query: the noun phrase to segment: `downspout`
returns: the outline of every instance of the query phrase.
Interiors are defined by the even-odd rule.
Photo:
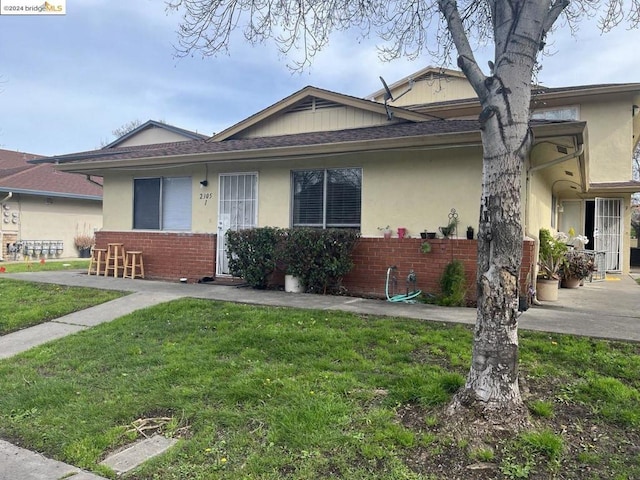
[[[582,142],[574,153],[568,154],[546,163],[532,167],[527,170],[526,183],[526,193],[527,205],[525,211],[525,224],[528,230],[530,223],[530,214],[529,212],[531,207],[528,201],[530,197],[531,183],[531,174],[544,169],[580,157],[584,152],[584,145]],[[539,236],[538,232],[534,233],[527,231],[524,232],[526,236],[533,239],[535,244],[535,253],[539,252]],[[536,256],[535,261],[537,267],[537,258]],[[537,303],[537,299],[534,299],[534,303]],[[531,280],[533,283],[535,276]],[[533,272],[537,275],[537,271]]]
[[[0,261],[4,261],[2,244],[3,246],[3,234],[1,226],[0,227]],[[0,205],[1,205],[13,197],[13,192],[8,192],[7,196],[4,199],[0,200]]]
[[[578,149],[574,152],[570,154],[565,155],[554,160],[543,164],[532,167],[528,170],[528,174],[537,171],[553,166],[578,157],[584,153],[584,145],[579,143]]]

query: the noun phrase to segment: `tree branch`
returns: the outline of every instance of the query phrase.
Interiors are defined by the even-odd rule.
[[[561,13],[569,6],[571,0],[555,0],[549,10],[546,17],[543,22],[543,31],[546,33],[551,29]]]
[[[439,9],[446,22],[453,41],[458,52],[458,65],[463,71],[481,100],[486,96],[487,90],[485,84],[485,76],[482,72],[477,63],[467,37],[463,22],[460,16],[455,0],[438,0]]]

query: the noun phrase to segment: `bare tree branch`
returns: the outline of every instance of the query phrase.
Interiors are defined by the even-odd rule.
[[[448,26],[448,29],[458,52],[458,65],[468,78],[481,101],[486,94],[486,88],[484,84],[485,76],[477,64],[466,34],[463,22],[460,16],[455,0],[438,0],[439,8]]]
[[[570,2],[569,0],[555,0],[552,4],[550,9],[543,23],[543,30],[546,34],[553,26],[562,12],[569,6]]]

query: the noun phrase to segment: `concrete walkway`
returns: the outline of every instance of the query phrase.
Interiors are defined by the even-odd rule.
[[[422,304],[401,304],[361,298],[287,293],[276,291],[263,291],[213,284],[187,284],[90,276],[77,271],[13,273],[3,274],[1,278],[133,292],[129,295],[95,307],[71,314],[43,324],[0,337],[0,359],[10,357],[33,347],[120,317],[133,311],[180,298],[189,297],[271,306],[284,306],[307,309],[338,310],[362,314],[402,317],[429,321],[474,324],[476,316],[475,309],[440,307]],[[640,341],[640,288],[632,277],[640,277],[638,271],[631,276],[609,275],[606,281],[588,283],[579,289],[560,289],[558,302],[551,302],[531,308],[520,317],[520,329],[580,335],[613,340]],[[103,478],[62,463],[47,459],[37,454],[0,440],[0,480],[57,480],[64,478],[75,480],[99,480]]]

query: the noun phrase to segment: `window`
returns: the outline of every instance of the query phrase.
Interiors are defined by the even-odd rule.
[[[134,204],[133,229],[170,230],[191,230],[191,215],[192,181],[191,177],[162,177],[160,178],[152,178],[134,179]]]
[[[292,171],[293,206],[292,219],[292,226],[301,226],[325,228],[360,228],[361,222],[361,198],[362,168],[345,168],[343,169]]]

